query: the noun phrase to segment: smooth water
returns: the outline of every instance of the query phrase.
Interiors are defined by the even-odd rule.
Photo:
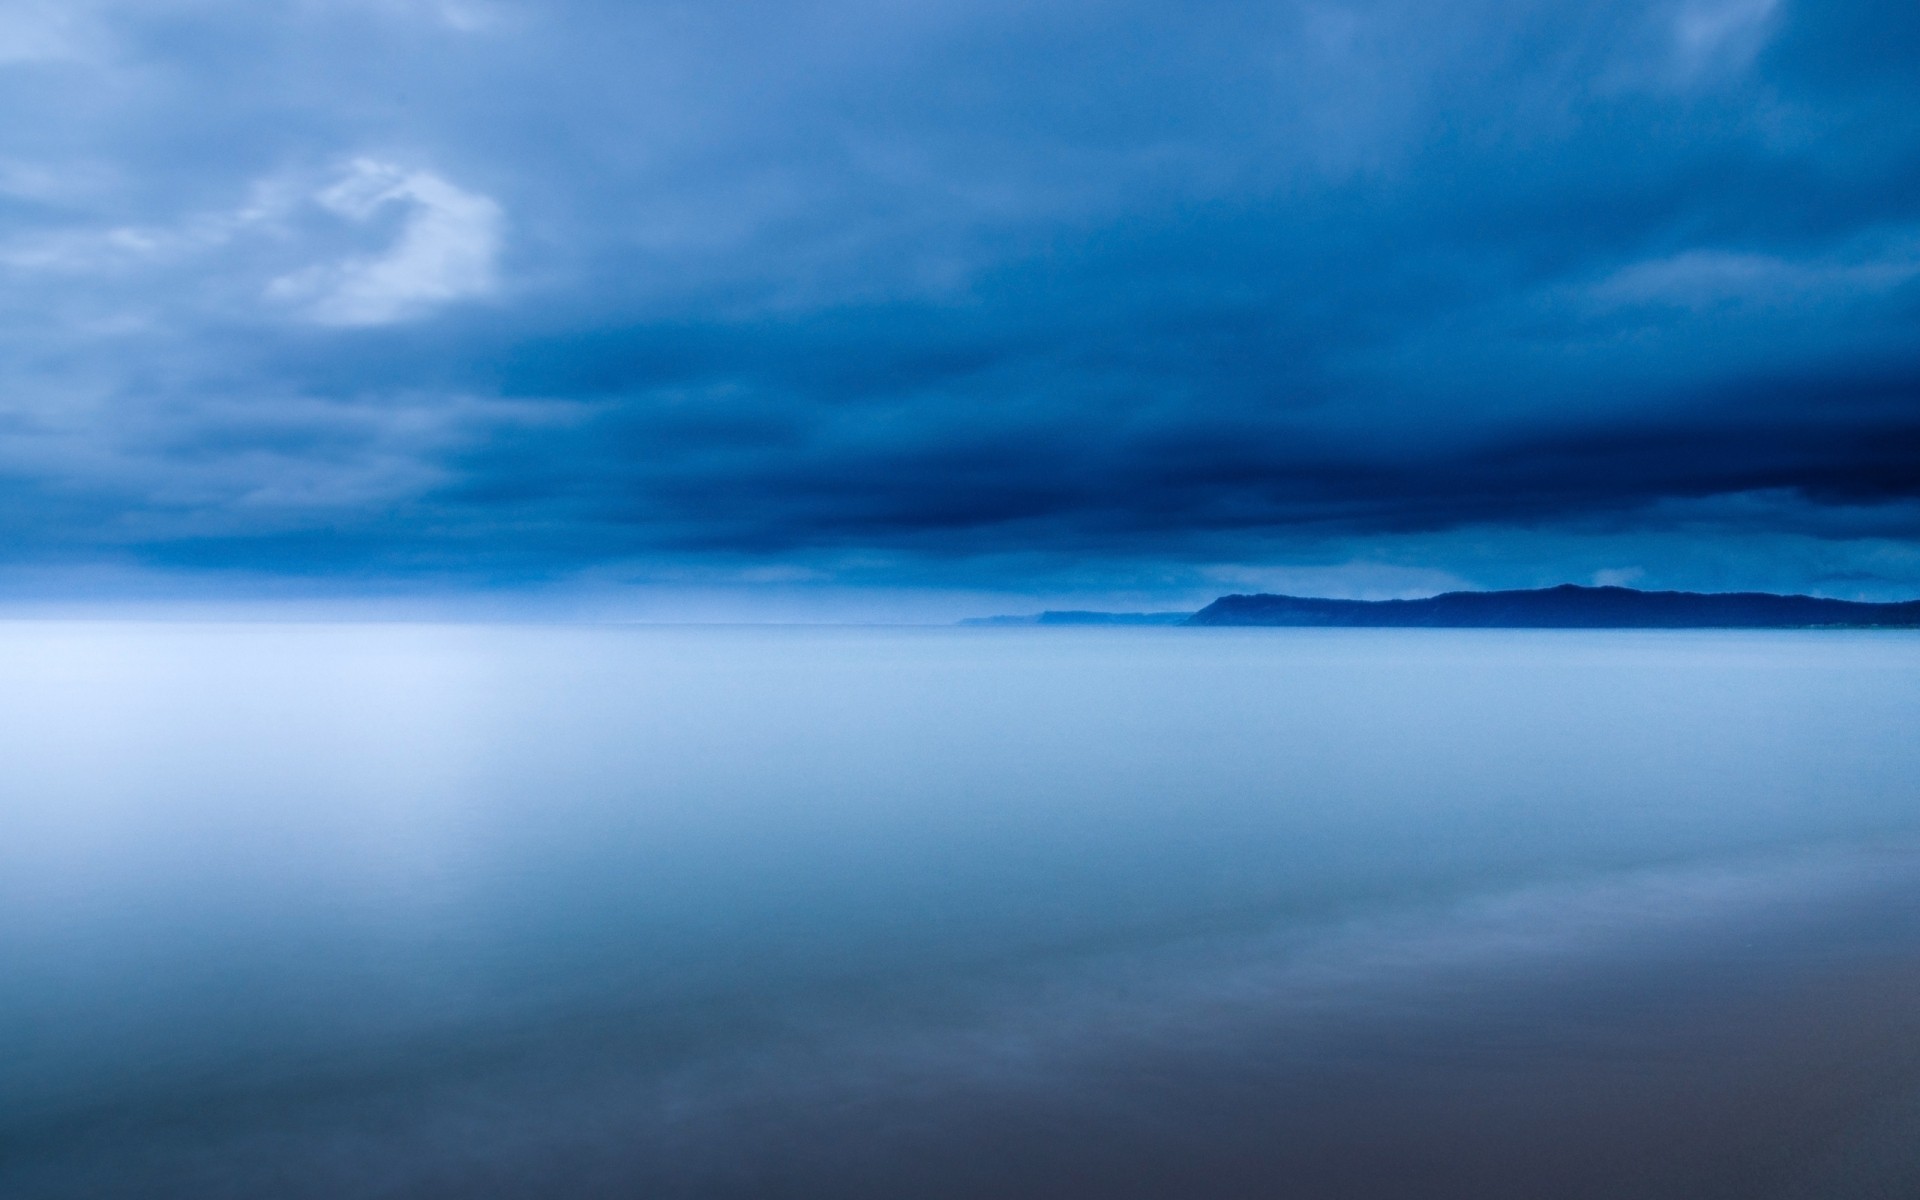
[[[13,623],[0,632],[0,1197],[877,1197],[1862,1196],[1920,1190],[1920,809],[1920,637],[1900,632],[1709,633],[1103,629],[715,629]]]

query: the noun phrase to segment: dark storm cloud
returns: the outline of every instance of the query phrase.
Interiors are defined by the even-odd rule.
[[[883,559],[899,581],[956,556],[1259,564],[1306,540],[1480,531],[1485,540],[1610,532],[1803,533],[1836,542],[1912,537],[1920,468],[1920,19],[1896,5],[1802,0],[1276,4],[763,3],[721,6],[401,0],[269,4],[20,4],[0,21],[0,163],[0,344],[5,346],[0,515],[16,557],[375,575],[555,576],[617,564]]]

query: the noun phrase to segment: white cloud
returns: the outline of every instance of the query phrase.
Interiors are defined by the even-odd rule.
[[[48,0],[0,0],[0,64],[85,59],[90,57],[89,44],[93,39],[89,16],[80,4]]]
[[[397,238],[384,252],[309,268],[277,279],[268,290],[273,297],[298,302],[307,318],[322,324],[342,326],[384,325],[416,318],[447,303],[489,295],[497,289],[496,265],[505,223],[500,207],[488,197],[460,189],[429,171],[410,171],[390,163],[361,158],[352,164],[343,178],[313,197],[327,210],[356,223],[365,223],[395,204],[409,210]]]
[[[447,25],[460,32],[471,33],[483,32],[497,27],[501,19],[501,11],[497,6],[470,0],[442,0],[437,6],[438,17]]]
[[[14,158],[0,158],[0,196],[36,203],[59,204],[102,192],[110,183],[113,173],[99,165],[66,163],[57,165]]]
[[[1745,65],[1764,43],[1779,0],[1690,0],[1675,12],[1672,25],[1675,51],[1682,74],[1691,76],[1721,65],[1740,67]]]
[[[324,12],[341,7],[343,2],[391,18],[406,21],[426,21],[460,33],[476,34],[498,30],[511,14],[509,8],[499,0],[305,0],[308,8]]]
[[[0,267],[21,271],[82,276],[96,276],[197,261],[207,253],[228,245],[249,230],[278,228],[293,205],[284,185],[275,179],[257,183],[247,204],[236,210],[199,214],[172,225],[59,228],[29,232],[0,242]],[[36,200],[83,193],[84,181],[25,164],[0,162],[0,194]]]
[[[489,295],[497,289],[497,263],[505,224],[500,206],[487,196],[461,189],[432,172],[361,158],[319,190],[291,175],[274,175],[256,182],[246,202],[235,209],[197,214],[171,224],[50,228],[0,239],[0,272],[38,276],[41,285],[56,277],[123,288],[164,271],[177,277],[174,286],[148,296],[175,310],[191,296],[206,304],[254,303],[266,278],[266,293],[308,321],[335,326],[385,325],[422,317],[445,304]],[[364,249],[317,263],[318,246],[344,233]],[[47,181],[0,161],[0,194],[11,182],[44,187]],[[368,239],[389,238],[383,248],[369,248]]]
[[[1920,277],[1920,231],[1911,231],[1873,245],[1852,247],[1853,253],[1796,259],[1764,254],[1698,249],[1630,264],[1596,284],[1589,292],[1589,301],[1603,309],[1650,304],[1702,309],[1734,304],[1792,306],[1835,301],[1883,293]]]

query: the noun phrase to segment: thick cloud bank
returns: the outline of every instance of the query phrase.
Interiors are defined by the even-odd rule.
[[[0,280],[0,543],[17,578],[106,569],[364,580],[780,580],[1196,595],[1254,584],[1354,591],[1598,578],[1680,586],[1788,587],[1883,598],[1920,585],[1920,10],[1869,0],[1716,0],[1138,4],[836,1],[698,6],[599,2],[70,0],[0,13]]]

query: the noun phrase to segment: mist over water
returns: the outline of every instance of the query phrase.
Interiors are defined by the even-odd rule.
[[[768,629],[15,623],[0,630],[0,1196],[15,1197],[1743,1196],[1911,1194],[1920,1184],[1920,1013],[1910,1012],[1920,961],[1920,638],[1902,632],[1708,633],[1127,629]]]

